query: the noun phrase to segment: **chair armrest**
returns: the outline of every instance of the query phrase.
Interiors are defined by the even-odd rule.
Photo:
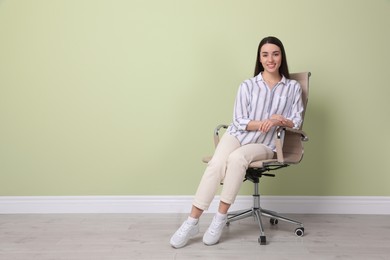
[[[277,138],[281,138],[281,136],[285,130],[286,131],[293,133],[300,134],[301,136],[301,140],[304,141],[308,141],[309,139],[307,135],[304,131],[287,127],[279,127],[277,130]]]
[[[218,144],[220,139],[220,131],[223,127],[223,129],[227,129],[228,127],[228,125],[222,124],[218,125],[214,130],[214,143],[216,148]]]
[[[303,146],[303,142],[310,140],[304,131],[286,127],[278,127],[275,138],[276,151],[277,161],[283,164],[297,164],[302,160],[304,152]]]

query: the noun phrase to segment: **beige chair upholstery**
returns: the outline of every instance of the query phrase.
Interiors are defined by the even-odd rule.
[[[248,180],[254,183],[253,207],[249,209],[228,213],[228,220],[227,225],[234,221],[252,216],[257,220],[260,230],[260,236],[258,240],[260,244],[265,245],[266,243],[266,238],[262,223],[261,216],[265,216],[269,218],[272,225],[276,225],[279,220],[284,221],[298,225],[299,227],[295,229],[295,234],[299,236],[304,236],[304,227],[302,223],[282,216],[275,212],[264,209],[260,207],[259,180],[262,176],[274,177],[276,175],[268,172],[286,167],[290,165],[300,163],[303,157],[303,142],[308,141],[308,137],[302,130],[303,122],[300,130],[298,130],[286,127],[279,127],[275,137],[276,151],[274,159],[258,161],[255,161],[250,164],[245,176],[245,180]],[[308,100],[310,72],[302,72],[300,73],[294,73],[290,74],[290,78],[296,80],[300,83],[302,90],[302,97],[304,105],[303,119],[306,109]],[[226,129],[228,125],[218,125],[214,132],[214,142],[216,147],[218,145],[220,133],[222,129]],[[211,156],[203,158],[203,162],[207,163],[211,160]]]

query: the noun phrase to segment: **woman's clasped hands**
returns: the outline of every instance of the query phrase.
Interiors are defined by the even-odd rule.
[[[261,121],[260,122],[258,129],[258,131],[260,131],[264,133],[267,133],[272,127],[277,126],[283,126],[288,124],[288,119],[287,119],[283,116],[282,115],[274,114],[269,119]]]

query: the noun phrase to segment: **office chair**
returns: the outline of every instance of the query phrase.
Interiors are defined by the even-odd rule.
[[[308,137],[302,130],[303,121],[300,129],[298,130],[285,127],[279,127],[276,132],[275,140],[276,148],[276,154],[274,159],[265,160],[252,162],[247,169],[244,181],[247,180],[253,182],[254,186],[253,201],[253,206],[249,209],[231,212],[228,212],[228,217],[227,226],[229,226],[231,222],[253,216],[257,220],[260,230],[260,235],[257,241],[262,245],[266,245],[266,238],[261,217],[262,216],[270,218],[270,224],[274,225],[278,224],[278,220],[283,221],[298,225],[294,232],[298,236],[304,236],[304,225],[300,222],[291,219],[280,215],[276,212],[261,208],[260,204],[259,181],[261,177],[275,177],[275,173],[268,173],[272,171],[287,167],[293,164],[297,164],[302,160],[303,154],[303,142],[308,141]],[[294,73],[290,74],[290,78],[296,80],[300,83],[302,90],[302,99],[304,107],[302,118],[304,118],[308,99],[309,82],[310,72],[304,72],[300,73]],[[214,141],[216,147],[219,141],[220,130],[229,127],[226,125],[218,125],[214,131]],[[202,161],[206,163],[210,161],[212,157],[205,157]]]

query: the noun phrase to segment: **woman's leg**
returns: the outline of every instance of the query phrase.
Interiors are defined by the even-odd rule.
[[[192,206],[190,214],[190,218],[191,217],[195,219],[199,219],[202,214],[204,210],[198,208],[193,205]]]
[[[226,224],[227,220],[227,213],[230,206],[234,201],[236,197],[244,177],[249,164],[254,160],[269,159],[273,157],[273,153],[272,150],[260,144],[250,144],[242,146],[231,153],[228,158],[222,192],[218,211],[208,229],[203,236],[203,242],[207,245],[214,245],[218,242],[222,234],[223,228]]]
[[[203,175],[197,190],[193,204],[191,215],[195,217],[199,217],[204,210],[208,209],[210,204],[213,199],[220,184],[225,177],[226,170],[227,164],[227,160],[230,154],[237,149],[240,148],[240,143],[235,137],[225,133],[222,137],[216,149],[212,159],[209,163]]]
[[[171,238],[170,243],[174,248],[180,248],[186,245],[189,240],[199,232],[199,227],[198,218],[202,215],[203,211],[209,207],[209,205],[214,197],[217,189],[225,175],[226,161],[230,153],[239,147],[241,147],[239,141],[234,137],[226,133],[222,137],[218,146],[217,147],[212,159],[209,163],[202,178],[195,196],[190,215],[188,218],[174,234]]]
[[[245,176],[246,171],[248,167],[251,162],[259,160],[272,159],[274,154],[271,149],[261,144],[249,144],[240,147],[230,154],[228,158],[226,174],[221,194],[220,213],[227,213],[228,210],[231,204],[233,204],[238,193],[241,185]]]

